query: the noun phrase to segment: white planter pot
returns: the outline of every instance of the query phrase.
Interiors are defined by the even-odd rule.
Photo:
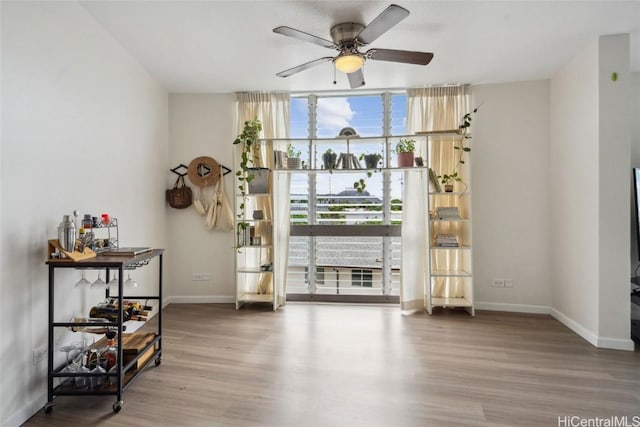
[[[248,175],[253,175],[253,179],[248,182],[248,194],[263,194],[269,192],[269,174],[270,170],[267,168],[248,168]]]
[[[287,168],[290,169],[300,169],[301,165],[301,161],[300,158],[296,157],[291,157],[287,159]]]

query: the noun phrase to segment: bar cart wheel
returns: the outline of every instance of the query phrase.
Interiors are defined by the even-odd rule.
[[[119,413],[122,408],[123,402],[124,401],[120,400],[114,403],[112,407],[114,413]]]
[[[44,406],[44,411],[46,414],[50,414],[52,411],[55,404],[52,402],[47,402]]]
[[[154,362],[155,364],[155,366],[159,366],[160,365],[162,361],[161,362],[161,358],[156,358]]]

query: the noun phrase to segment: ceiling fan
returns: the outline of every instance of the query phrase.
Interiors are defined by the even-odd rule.
[[[324,47],[337,50],[339,54],[334,57],[327,56],[297,66],[275,74],[280,77],[286,77],[326,62],[333,62],[337,70],[347,74],[351,89],[365,85],[362,67],[366,60],[377,60],[422,65],[426,65],[433,59],[433,53],[400,50],[373,48],[361,53],[360,48],[370,44],[410,14],[409,10],[393,4],[388,7],[368,25],[350,22],[334,25],[330,30],[332,41],[286,26],[281,26],[273,29],[273,32],[316,44]]]

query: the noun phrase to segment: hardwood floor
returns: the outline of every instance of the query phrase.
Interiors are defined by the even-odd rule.
[[[111,426],[134,425],[189,426],[426,426],[453,425],[558,426],[558,417],[575,416],[583,418],[628,416],[628,422],[640,421],[640,353],[596,349],[549,316],[478,311],[475,319],[463,312],[441,311],[431,316],[424,314],[402,316],[397,306],[382,306],[290,303],[276,313],[258,305],[237,311],[230,305],[189,304],[168,306],[164,312],[163,364],[148,368],[124,393],[124,409],[116,415],[110,410],[115,397],[59,397],[51,415],[40,411],[24,425],[31,426]]]

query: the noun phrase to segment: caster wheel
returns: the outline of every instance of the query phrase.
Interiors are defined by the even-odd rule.
[[[50,414],[52,412],[54,404],[50,402],[49,401],[46,405],[45,403],[44,409],[43,407],[45,413],[48,414]]]
[[[112,408],[114,413],[119,413],[122,408],[123,402],[121,401],[117,401],[113,404]]]
[[[156,366],[159,366],[161,363],[162,362],[160,358],[156,358],[154,362]]]

